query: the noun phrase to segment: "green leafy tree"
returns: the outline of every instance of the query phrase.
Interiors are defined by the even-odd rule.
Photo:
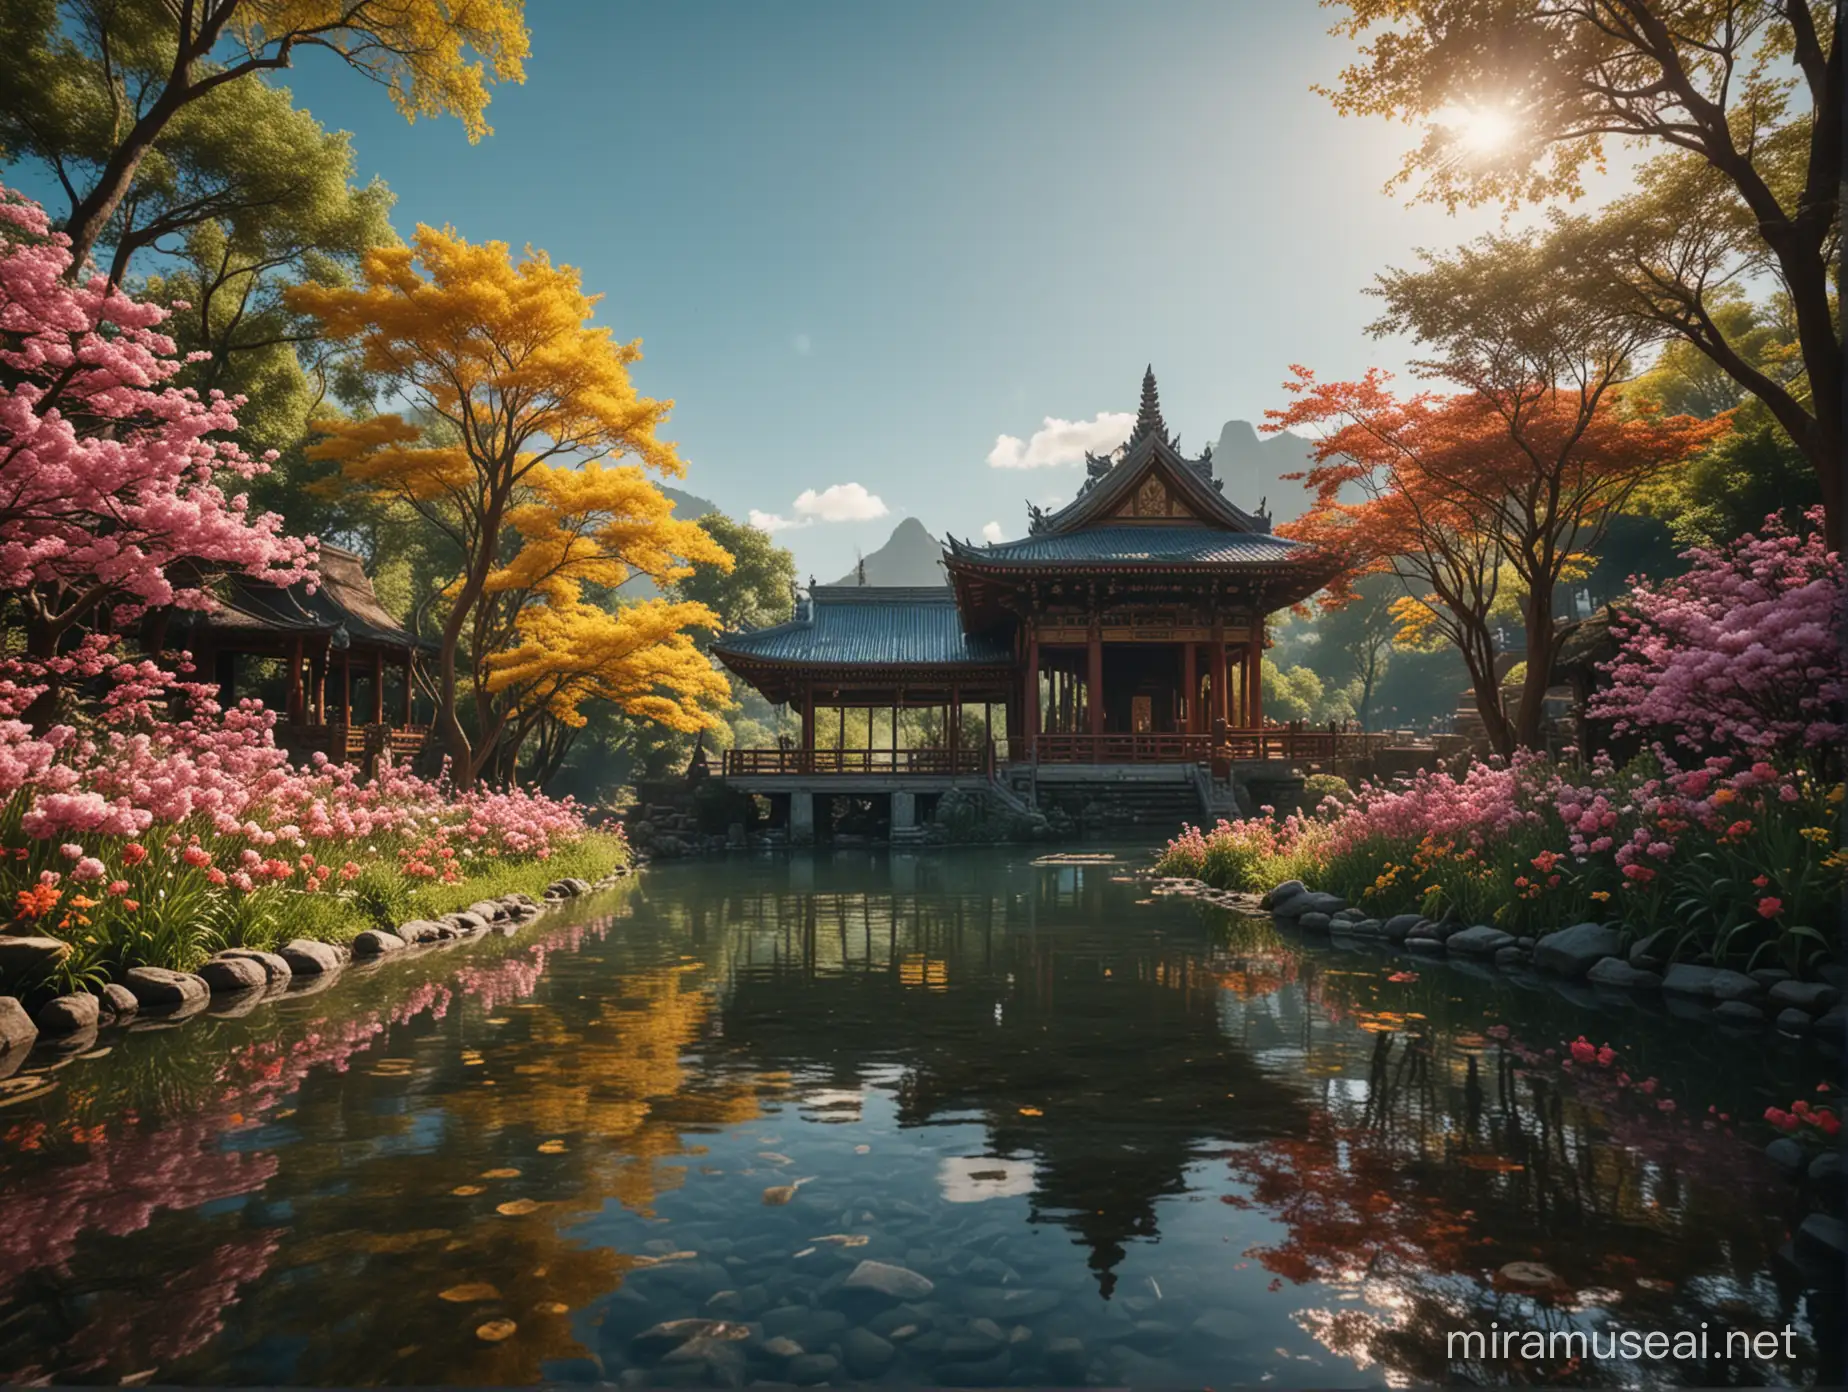
[[[695,564],[692,573],[673,583],[674,596],[682,601],[702,603],[718,615],[727,631],[754,628],[786,621],[793,613],[796,568],[793,555],[787,548],[776,545],[768,533],[719,513],[710,513],[698,519],[698,525],[736,561],[730,571],[713,565]]]

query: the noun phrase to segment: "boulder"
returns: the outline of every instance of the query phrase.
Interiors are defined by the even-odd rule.
[[[1848,1227],[1841,1219],[1823,1213],[1811,1213],[1801,1222],[1793,1242],[1799,1254],[1833,1264],[1838,1271],[1848,1254]]]
[[[478,933],[486,929],[490,920],[469,911],[462,911],[444,914],[441,921],[459,933],[468,934]]]
[[[841,1335],[838,1345],[842,1362],[850,1375],[859,1378],[875,1378],[891,1365],[897,1352],[890,1342],[863,1328],[852,1328]]]
[[[1751,1026],[1762,1025],[1766,1018],[1764,1012],[1757,1006],[1747,1001],[1734,999],[1723,1001],[1716,1005],[1713,1013],[1715,1018],[1725,1023],[1742,1026]]]
[[[1260,900],[1262,908],[1275,912],[1280,904],[1289,899],[1307,892],[1306,887],[1301,880],[1288,880],[1276,886]]]
[[[263,968],[268,982],[272,986],[289,982],[294,974],[290,965],[279,953],[243,948],[223,950],[215,956],[221,959],[237,958],[256,962]]]
[[[404,942],[410,944],[422,944],[436,941],[443,937],[445,925],[427,920],[416,919],[408,921],[398,926],[395,934]]]
[[[788,1381],[800,1386],[811,1386],[829,1382],[840,1370],[840,1362],[833,1355],[824,1353],[806,1353],[790,1359],[784,1371]]]
[[[1669,966],[1664,974],[1663,990],[1672,994],[1705,998],[1711,998],[1713,977],[1717,974],[1716,969],[1691,963],[1674,963]]]
[[[1510,945],[1498,949],[1494,955],[1494,965],[1500,969],[1507,970],[1525,966],[1529,960],[1529,954],[1517,945]]]
[[[482,900],[468,906],[467,912],[477,915],[485,922],[496,922],[509,916],[510,910],[504,903],[494,900]]]
[[[1808,1034],[1812,1027],[1812,1018],[1805,1012],[1794,1007],[1786,1007],[1775,1017],[1775,1025],[1780,1032],[1796,1035]]]
[[[1839,1045],[1844,1041],[1844,1035],[1848,1033],[1848,1006],[1838,1004],[1831,1007],[1815,1020],[1814,1029],[1819,1036],[1830,1040]]]
[[[933,1281],[906,1267],[870,1260],[862,1260],[846,1278],[842,1285],[842,1289],[871,1291],[897,1301],[911,1301],[923,1299],[931,1294],[935,1287]]]
[[[1655,971],[1665,965],[1674,948],[1677,935],[1676,929],[1663,928],[1649,934],[1631,945],[1628,954],[1628,959],[1631,965]]]
[[[403,939],[395,934],[381,930],[367,930],[357,934],[351,945],[355,959],[370,959],[403,950],[406,945]]]
[[[1325,931],[1329,929],[1333,921],[1329,914],[1312,911],[1301,915],[1297,919],[1298,926],[1304,930],[1313,931]]]
[[[140,1007],[145,1010],[171,1010],[195,1004],[202,1005],[209,1000],[210,987],[201,976],[155,967],[135,967],[124,973],[123,982],[134,994]]]
[[[18,1000],[12,997],[0,996],[0,1054],[28,1046],[36,1039],[38,1032],[37,1027]]]
[[[1714,972],[1709,985],[1710,994],[1716,1000],[1755,1000],[1764,994],[1765,988],[1750,976],[1734,971],[1721,969]]]
[[[1783,1007],[1793,1007],[1813,1016],[1821,1014],[1839,1002],[1840,995],[1836,988],[1823,982],[1805,982],[1792,980],[1777,983],[1770,988],[1768,995],[1771,1004]]]
[[[1767,989],[1781,981],[1794,979],[1794,974],[1782,968],[1756,968],[1747,973],[1751,978]]]
[[[38,1029],[44,1036],[63,1036],[97,1028],[101,1017],[100,1003],[96,997],[86,992],[56,997],[42,1005],[34,1018]]]
[[[1412,929],[1427,921],[1420,914],[1400,914],[1388,918],[1383,925],[1383,934],[1389,940],[1395,942],[1404,942]]]
[[[218,957],[203,963],[198,974],[207,984],[212,993],[217,994],[267,988],[269,977],[263,964],[248,958]]]
[[[1331,893],[1312,891],[1302,895],[1292,909],[1299,917],[1305,912],[1317,912],[1331,916],[1347,907],[1347,901],[1339,896]]]
[[[1765,1148],[1765,1154],[1786,1177],[1794,1178],[1803,1172],[1805,1160],[1802,1145],[1790,1137],[1780,1137],[1770,1142]]]
[[[1637,967],[1618,957],[1613,956],[1601,959],[1590,968],[1585,979],[1593,984],[1625,989],[1654,989],[1662,986],[1662,978],[1654,972]]]
[[[1452,934],[1445,942],[1450,953],[1476,957],[1489,957],[1504,947],[1516,945],[1514,936],[1490,925],[1477,925]]]
[[[139,1003],[132,991],[120,983],[111,981],[102,988],[100,1002],[104,1014],[117,1023],[127,1022],[139,1012]]]
[[[1044,1351],[1046,1365],[1055,1376],[1075,1384],[1081,1380],[1088,1363],[1087,1350],[1082,1340],[1074,1336],[1059,1336],[1047,1341]]]
[[[46,936],[0,933],[0,985],[16,988],[28,988],[37,985],[51,975],[69,956],[71,949],[68,943]]]
[[[339,971],[344,964],[344,959],[337,948],[328,943],[297,938],[284,945],[278,953],[296,976],[332,974]]]
[[[576,877],[564,877],[549,884],[545,891],[547,897],[567,898],[580,896],[588,891],[589,887],[588,883]]]
[[[1540,938],[1534,950],[1533,961],[1537,969],[1571,980],[1582,978],[1596,962],[1621,951],[1621,940],[1617,930],[1609,926],[1586,922],[1561,929]]]
[[[1447,948],[1443,939],[1435,937],[1422,936],[1420,937],[1408,937],[1403,944],[1406,949],[1426,955],[1442,954]]]

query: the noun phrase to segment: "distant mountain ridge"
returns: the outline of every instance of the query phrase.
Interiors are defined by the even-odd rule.
[[[1300,481],[1286,481],[1280,476],[1305,469],[1313,463],[1313,443],[1288,431],[1262,436],[1248,420],[1232,420],[1225,423],[1213,452],[1214,471],[1223,484],[1225,497],[1247,511],[1256,512],[1264,501],[1275,524],[1293,521],[1306,511],[1311,497]]]
[[[884,545],[863,557],[860,565],[833,583],[839,585],[908,586],[918,587],[947,586],[948,582],[941,563],[943,545],[914,517],[907,517],[900,522]]]

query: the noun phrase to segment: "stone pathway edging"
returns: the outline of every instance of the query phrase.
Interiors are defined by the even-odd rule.
[[[349,963],[371,961],[421,946],[433,949],[491,932],[512,933],[554,907],[613,886],[634,872],[625,864],[593,883],[578,877],[561,878],[549,884],[540,899],[521,891],[478,902],[434,920],[410,920],[394,929],[365,929],[348,946],[296,938],[272,953],[240,947],[222,950],[193,973],[154,967],[134,967],[96,993],[82,992],[52,998],[30,1014],[16,997],[0,995],[0,1079],[12,1074],[41,1039],[65,1052],[90,1048],[102,1028],[126,1024],[145,1015],[174,1025],[206,1012],[213,1005],[250,1008],[295,994],[298,981],[317,990],[333,983]],[[34,954],[41,963],[53,947],[69,950],[59,940],[0,936],[0,943],[32,944],[15,956]]]
[[[1665,931],[1651,934],[1624,951],[1618,931],[1609,925],[1582,923],[1561,928],[1539,939],[1509,934],[1488,924],[1468,926],[1456,921],[1435,921],[1418,914],[1400,914],[1384,920],[1368,916],[1336,895],[1310,890],[1300,881],[1287,881],[1263,896],[1216,889],[1198,879],[1155,876],[1152,883],[1156,895],[1183,896],[1250,913],[1268,913],[1301,929],[1372,941],[1421,956],[1454,958],[1509,971],[1529,970],[1564,987],[1640,994],[1660,992],[1673,1013],[1743,1029],[1770,1026],[1790,1036],[1816,1033],[1840,1046],[1848,1035],[1848,1006],[1842,1003],[1840,968],[1831,964],[1821,982],[1799,981],[1782,968],[1761,968],[1747,973],[1662,959]],[[1596,1004],[1563,989],[1559,993],[1584,1005]]]

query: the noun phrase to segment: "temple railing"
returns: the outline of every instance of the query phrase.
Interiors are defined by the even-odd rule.
[[[897,776],[989,776],[996,761],[992,744],[977,748],[949,749],[797,749],[767,748],[727,750],[723,758],[723,775],[730,777],[790,775],[836,775],[867,774]]]

